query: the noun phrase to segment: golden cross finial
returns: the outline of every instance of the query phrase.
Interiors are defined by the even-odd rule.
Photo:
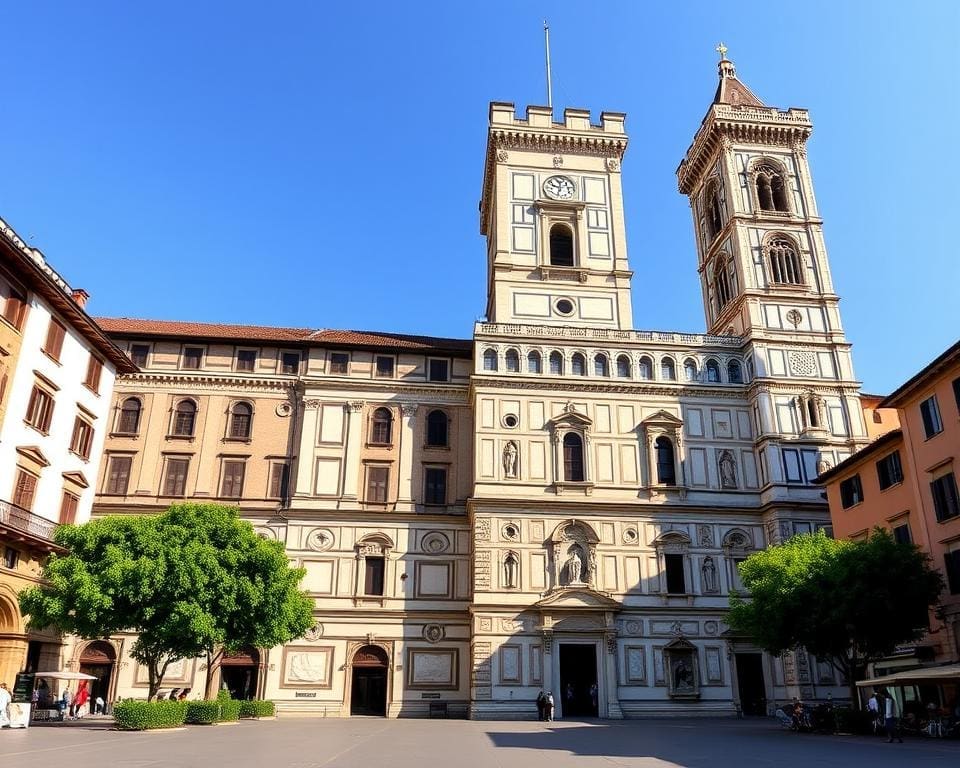
[[[726,54],[728,49],[722,41],[721,41],[715,50],[720,54],[720,61],[726,60]]]

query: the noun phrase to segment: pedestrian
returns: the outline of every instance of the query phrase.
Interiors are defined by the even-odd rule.
[[[878,735],[882,730],[881,726],[883,719],[880,710],[880,701],[877,690],[875,688],[867,703],[868,710],[871,720],[871,725],[874,735]]]
[[[884,701],[884,721],[888,738],[886,743],[893,743],[894,736],[899,743],[904,743],[897,727],[897,715],[898,717],[897,703],[891,694],[888,691]]]
[[[60,700],[58,708],[61,713],[61,719],[70,719],[73,715],[73,710],[72,706],[73,702],[73,695],[68,686],[64,690]]]
[[[545,717],[544,713],[545,707],[545,694],[542,689],[538,694],[536,699],[536,703],[538,714],[538,721],[544,721]]]
[[[191,690],[191,688],[183,688],[180,693],[177,700],[180,701],[186,701],[187,697]]]
[[[554,717],[554,698],[552,692],[546,692],[544,711],[546,721],[553,721]]]
[[[80,719],[83,716],[89,696],[88,684],[86,680],[80,682],[74,701],[74,715],[76,719]]]
[[[596,683],[593,683],[590,687],[589,691],[591,699],[591,705],[595,711],[598,707],[598,687]]]
[[[572,714],[574,697],[574,690],[572,683],[568,683],[565,690],[565,702],[564,713],[565,717]]]
[[[98,695],[95,700],[95,713],[99,715],[100,714],[104,714],[105,708],[105,702],[102,696]]]
[[[178,688],[172,688],[168,696],[168,701],[178,701],[178,696],[180,689]]]
[[[0,683],[0,727],[9,727],[10,723],[8,709],[11,702],[11,696],[7,688],[6,683]]]

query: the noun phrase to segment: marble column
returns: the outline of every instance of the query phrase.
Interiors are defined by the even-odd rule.
[[[414,403],[401,404],[400,447],[398,499],[397,509],[413,511],[414,507],[413,495],[414,479],[414,443],[416,436],[416,422],[418,405]]]
[[[345,404],[347,416],[347,436],[343,468],[342,495],[344,499],[354,500],[358,499],[358,485],[361,472],[360,463],[361,444],[363,439],[363,423],[364,403],[360,401],[353,401]]]

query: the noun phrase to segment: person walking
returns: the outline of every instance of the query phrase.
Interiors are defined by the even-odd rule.
[[[64,690],[60,700],[60,705],[58,708],[61,712],[61,719],[70,719],[73,715],[73,695],[68,686]]]
[[[544,713],[545,707],[545,693],[541,690],[538,694],[536,699],[536,703],[538,714],[538,721],[544,721],[545,717]]]
[[[80,719],[84,715],[87,702],[89,697],[88,682],[85,680],[80,682],[74,701],[74,715],[76,719]]]
[[[554,711],[554,698],[552,692],[546,692],[544,711],[546,721],[553,721],[554,717],[553,715]]]
[[[8,709],[12,699],[6,683],[0,683],[0,727],[9,727],[10,723]]]
[[[884,699],[884,719],[887,736],[888,736],[887,743],[893,743],[894,736],[899,743],[904,743],[897,727],[898,710],[897,704],[893,696],[888,691]]]

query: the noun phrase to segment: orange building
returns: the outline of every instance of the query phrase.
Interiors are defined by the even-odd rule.
[[[931,632],[909,655],[943,662],[960,660],[960,506],[955,463],[960,461],[960,345],[959,341],[879,403],[864,397],[865,422],[875,428],[892,425],[890,410],[895,408],[900,427],[884,432],[872,443],[821,475],[818,480],[826,489],[835,537],[855,539],[865,537],[876,526],[889,530],[897,541],[912,541],[931,556],[932,563],[942,571],[947,585],[931,621]]]

